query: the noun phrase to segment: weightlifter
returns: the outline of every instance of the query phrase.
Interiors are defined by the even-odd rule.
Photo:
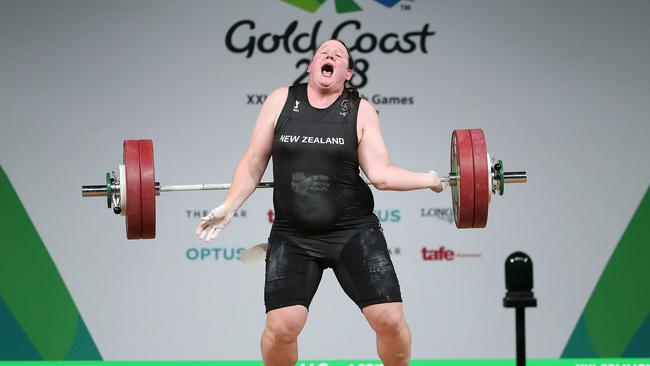
[[[305,324],[310,303],[319,285],[324,269],[332,268],[343,290],[357,305],[375,332],[378,356],[386,366],[409,364],[411,343],[410,330],[404,317],[399,284],[378,219],[373,213],[374,203],[372,193],[358,173],[360,167],[373,185],[380,190],[406,191],[427,188],[440,193],[446,186],[435,171],[420,173],[406,170],[392,163],[382,137],[377,113],[367,101],[360,98],[357,90],[346,86],[353,74],[353,62],[345,43],[332,39],[321,44],[315,51],[307,70],[310,77],[308,83],[274,90],[265,100],[254,127],[249,145],[237,168],[224,202],[203,219],[196,231],[202,240],[211,241],[229,223],[234,213],[256,189],[271,157],[273,162],[275,220],[270,233],[266,258],[265,292],[266,322],[261,339],[261,350],[265,365],[294,365],[298,358],[297,338]]]

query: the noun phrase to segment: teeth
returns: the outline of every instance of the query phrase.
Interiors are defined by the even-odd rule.
[[[329,64],[324,64],[321,68],[322,74],[325,75],[332,75],[333,71],[333,66]]]

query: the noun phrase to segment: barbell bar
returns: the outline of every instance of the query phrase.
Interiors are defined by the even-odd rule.
[[[155,225],[156,221],[155,198],[164,192],[227,190],[232,186],[226,183],[210,184],[162,185],[155,181],[153,145],[152,140],[124,140],[123,145],[123,164],[118,165],[118,170],[106,173],[106,185],[82,185],[82,197],[106,197],[108,208],[120,215],[125,216],[127,239],[155,239]],[[504,172],[502,161],[493,159],[487,151],[484,133],[482,129],[453,130],[451,142],[450,163],[450,174],[446,177],[441,177],[441,181],[448,182],[451,188],[452,204],[456,227],[461,228],[484,228],[487,222],[489,204],[493,195],[503,195],[505,183],[527,183],[526,171]],[[273,182],[260,182],[256,188],[273,188]],[[369,186],[373,183],[365,181]]]

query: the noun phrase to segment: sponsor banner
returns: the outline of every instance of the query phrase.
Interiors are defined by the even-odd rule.
[[[454,213],[452,207],[431,207],[429,208],[420,208],[420,216],[424,218],[430,218],[438,220],[445,222],[449,224],[454,224]]]
[[[387,223],[397,223],[401,222],[402,218],[402,214],[400,209],[376,209],[372,212],[377,216],[379,220],[382,224]]]
[[[473,253],[457,252],[444,246],[439,246],[438,248],[434,248],[430,249],[425,246],[420,250],[421,256],[422,261],[440,261],[438,262],[447,261],[453,261],[457,259],[474,258],[480,258],[482,253]]]
[[[185,250],[185,256],[187,260],[195,262],[208,262],[206,261],[221,262],[238,261],[241,254],[247,249],[244,247],[236,247],[221,246],[217,247],[190,247]]]
[[[185,209],[184,212],[186,218],[194,220],[199,219],[208,215],[211,209]],[[242,209],[235,212],[232,219],[237,219],[241,218],[243,219],[247,218],[247,211]]]

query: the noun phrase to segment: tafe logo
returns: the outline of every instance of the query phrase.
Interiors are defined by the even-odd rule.
[[[437,249],[429,249],[426,247],[422,247],[421,252],[422,260],[427,261],[451,261],[456,259],[475,258],[479,258],[483,255],[480,253],[476,253],[456,252],[453,250],[445,248],[445,246],[441,246]]]
[[[315,13],[322,5],[326,0],[281,0],[284,2],[295,6],[301,9],[311,13]],[[336,12],[340,14],[341,13],[345,13],[359,11],[363,9],[353,0],[336,0],[335,2]],[[390,8],[397,4],[401,0],[375,0],[376,2],[389,8]]]
[[[453,250],[447,249],[443,246],[441,246],[437,249],[428,249],[424,246],[421,251],[422,255],[422,259],[426,261],[450,261],[454,259],[455,254]]]

